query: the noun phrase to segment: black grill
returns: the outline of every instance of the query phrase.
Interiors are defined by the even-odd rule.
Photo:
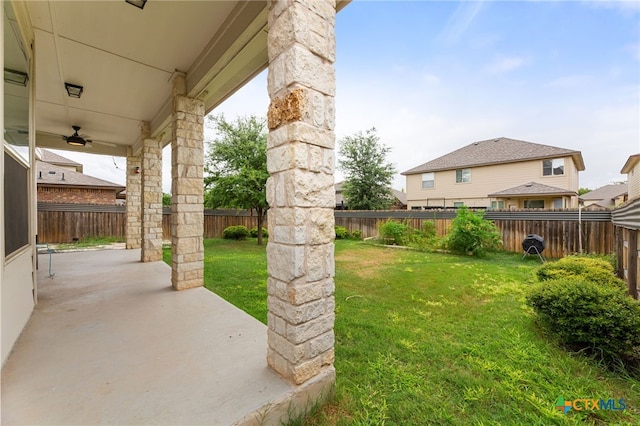
[[[533,254],[536,253],[542,253],[545,248],[545,243],[543,237],[536,234],[529,234],[522,242],[522,246],[525,253]]]

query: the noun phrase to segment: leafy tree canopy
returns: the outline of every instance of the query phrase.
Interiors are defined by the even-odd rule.
[[[266,182],[269,176],[267,168],[266,140],[267,142],[266,120],[255,116],[241,117],[232,122],[228,121],[222,115],[208,118],[209,123],[217,130],[217,137],[209,143],[209,148],[205,162],[205,206],[209,208],[227,207],[232,208],[255,209],[258,219],[258,229],[262,230],[264,215],[268,207],[266,200]],[[258,232],[258,244],[262,244],[262,233]]]
[[[392,202],[392,192],[390,187],[395,171],[394,165],[387,162],[386,157],[391,150],[379,141],[375,127],[365,131],[361,131],[340,140],[339,154],[340,158],[338,162],[340,169],[345,172],[346,177],[343,189],[343,193],[349,209],[360,210],[376,210],[388,208]]]

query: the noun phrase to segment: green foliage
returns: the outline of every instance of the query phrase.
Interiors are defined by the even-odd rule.
[[[171,206],[171,194],[163,193],[162,196],[162,205],[165,206]]]
[[[422,236],[426,238],[435,238],[437,234],[437,231],[435,221],[431,220],[430,220],[423,222]]]
[[[223,239],[241,240],[245,240],[249,235],[249,231],[247,227],[243,225],[237,225],[233,226],[229,226],[223,230]]]
[[[573,278],[577,278],[597,284],[614,286],[622,289],[626,288],[625,283],[614,275],[614,270],[610,262],[602,258],[578,256],[567,256],[555,262],[548,262],[538,268],[536,274],[541,281],[557,279]]]
[[[581,196],[587,193],[592,191],[591,189],[587,188],[579,188],[578,193],[579,196]]]
[[[378,223],[378,231],[381,241],[386,244],[391,244],[405,246],[409,241],[409,227],[405,224],[390,219]]]
[[[451,229],[446,238],[446,245],[449,250],[455,253],[462,254],[472,253],[475,256],[483,256],[488,252],[496,251],[500,249],[502,245],[501,234],[493,222],[484,219],[484,211],[472,212],[466,207],[462,207],[458,209],[456,217],[453,221]]]
[[[620,288],[613,286],[602,286],[581,276],[576,276],[572,278],[556,279],[542,282],[532,287],[526,299],[528,304],[534,309],[542,322],[558,335],[563,343],[573,346],[588,348],[599,351],[607,358],[632,355],[635,347],[640,347],[640,302],[631,298]]]
[[[250,237],[254,238],[258,237],[258,226],[254,227],[249,231]],[[268,236],[268,232],[266,228],[262,228],[262,233],[263,237],[267,238]]]
[[[342,226],[335,226],[335,238],[338,239],[346,239],[350,237],[350,234],[347,228]]]
[[[390,186],[396,169],[391,163],[387,163],[386,158],[391,149],[380,143],[374,127],[364,132],[359,132],[352,136],[347,136],[340,141],[339,156],[341,157],[338,162],[340,169],[345,172],[346,178],[343,188],[343,194],[350,210],[377,210],[389,208],[393,199]]]
[[[266,143],[267,137],[265,120],[254,116],[239,118],[234,122],[227,122],[223,115],[208,119],[215,127],[218,137],[210,142],[208,154],[205,163],[205,193],[204,200],[205,206],[209,208],[228,207],[232,208],[255,209],[258,217],[258,229],[262,229],[265,214],[268,207],[266,200],[266,182],[269,176],[266,163]],[[258,244],[262,245],[262,235],[258,234]]]
[[[362,231],[358,229],[356,229],[351,232],[351,238],[355,240],[361,240],[362,238]]]

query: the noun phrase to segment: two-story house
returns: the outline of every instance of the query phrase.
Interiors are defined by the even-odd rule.
[[[124,186],[81,173],[84,167],[82,165],[45,149],[37,148],[36,153],[36,170],[37,202],[42,203],[89,204],[114,205],[118,203],[117,197],[125,188]]]
[[[628,194],[628,199],[630,200],[640,198],[640,154],[634,154],[629,157],[622,169],[620,174],[627,174]]]
[[[450,153],[403,172],[406,177],[407,199],[407,209],[450,208],[464,206],[475,208],[512,209],[529,208],[553,209],[578,207],[579,172],[585,169],[582,153],[577,151],[502,137],[493,139],[474,142]]]

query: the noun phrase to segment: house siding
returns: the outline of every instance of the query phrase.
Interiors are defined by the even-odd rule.
[[[113,189],[99,189],[91,188],[43,187],[39,186],[37,192],[37,198],[38,202],[51,203],[87,204],[116,205],[116,191]]]
[[[406,175],[407,201],[408,209],[420,206],[436,206],[445,200],[445,207],[453,207],[455,202],[461,202],[470,207],[490,207],[492,198],[486,195],[534,181],[549,186],[557,187],[578,192],[578,170],[571,157],[564,157],[565,163],[565,173],[561,176],[543,176],[542,160],[536,160],[477,167],[471,167],[471,183],[456,183],[456,170],[448,170],[435,172],[433,189],[423,189],[421,183],[422,174]],[[572,197],[570,207],[576,207],[577,197]],[[514,209],[521,206],[514,201]],[[535,196],[530,198],[540,199],[544,197]]]
[[[640,161],[635,164],[635,165],[630,171],[627,175],[628,185],[628,200],[639,198],[640,196]]]

